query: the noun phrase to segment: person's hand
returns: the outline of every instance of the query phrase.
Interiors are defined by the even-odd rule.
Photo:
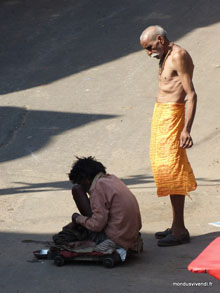
[[[76,213],[75,212],[72,216],[72,221],[73,223],[77,223],[76,220],[79,215],[80,217],[80,214]]]
[[[180,147],[183,148],[191,148],[193,145],[193,141],[191,137],[189,132],[185,130],[183,130],[180,136]]]
[[[77,194],[81,195],[86,193],[84,186],[83,186],[80,184],[73,184],[72,189],[72,194]]]
[[[77,184],[73,184],[72,189],[72,195],[74,200],[79,197],[81,197],[82,193],[84,193],[81,185]]]
[[[79,184],[73,184],[72,187],[72,191],[81,192],[83,190],[81,185]]]
[[[67,230],[71,230],[74,229],[75,223],[72,222],[66,225],[62,228],[63,231]]]

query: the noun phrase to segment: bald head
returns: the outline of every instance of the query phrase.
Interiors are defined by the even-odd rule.
[[[150,26],[145,29],[142,33],[140,37],[140,42],[141,46],[145,49],[148,56],[153,57],[159,59],[161,59],[167,51],[168,49],[169,41],[167,38],[167,34],[165,30],[161,27],[157,25],[153,26]]]
[[[145,29],[142,33],[140,37],[140,41],[141,43],[144,42],[149,41],[147,42],[155,40],[158,35],[159,35],[165,38],[166,40],[167,38],[167,32],[161,27],[157,25],[153,26],[150,26]]]

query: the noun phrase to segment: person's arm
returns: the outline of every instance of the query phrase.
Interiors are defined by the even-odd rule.
[[[106,225],[108,220],[109,212],[106,201],[104,191],[97,183],[95,191],[93,191],[93,193],[90,198],[91,208],[92,212],[92,216],[91,217],[87,217],[80,215],[76,217],[75,222],[78,224],[80,224],[86,228],[92,231],[97,232],[101,232],[104,228]]]
[[[74,184],[72,188],[72,192],[73,198],[80,213],[84,216],[88,216],[88,217],[92,215],[90,204],[90,201],[86,193],[81,186],[82,185],[76,184]]]
[[[187,109],[187,116],[185,120],[185,124],[181,134],[180,137],[180,147],[185,148],[189,148],[193,146],[193,141],[190,134],[195,115],[196,111],[197,97],[193,84],[192,79],[193,64],[191,59],[187,53],[183,51],[183,52],[176,53],[173,57],[173,63],[182,84],[184,91],[185,91],[188,98]]]

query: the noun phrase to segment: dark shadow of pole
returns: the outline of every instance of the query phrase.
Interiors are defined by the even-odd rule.
[[[166,29],[171,40],[175,40],[182,37],[193,30],[219,22],[220,8],[220,2],[216,0],[209,1],[203,0],[193,1],[189,0],[181,1],[172,0],[168,1],[120,0],[103,1],[99,0],[84,0],[78,1],[74,0],[58,1],[46,0],[31,1],[19,0],[15,1],[3,0],[0,4],[0,17],[1,33],[0,55],[1,65],[0,94],[6,94],[12,92],[50,83],[54,81],[127,55],[140,50],[139,37],[144,28],[153,24],[159,24]]]
[[[117,115],[78,113],[65,112],[47,111],[28,110],[24,108],[12,107],[0,107],[0,162],[10,161],[24,156],[31,155],[35,152],[44,147],[49,143],[52,137],[60,134],[68,130],[74,129],[93,122],[104,119],[110,119],[118,116]]]

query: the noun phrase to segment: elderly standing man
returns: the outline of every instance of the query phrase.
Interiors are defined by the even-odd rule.
[[[159,87],[154,110],[152,121],[150,151],[150,158],[158,196],[165,196],[170,195],[173,214],[173,221],[171,227],[162,232],[157,232],[155,236],[158,240],[158,246],[173,246],[190,242],[190,235],[184,224],[184,210],[185,196],[191,191],[195,190],[197,186],[194,175],[186,154],[186,149],[193,146],[193,141],[190,134],[196,110],[197,97],[192,80],[194,65],[191,57],[187,51],[176,44],[168,40],[166,31],[161,26],[150,26],[143,31],[140,38],[141,46],[145,49],[148,56],[159,59]],[[188,98],[187,105],[187,114],[185,118],[185,109],[186,97]]]

